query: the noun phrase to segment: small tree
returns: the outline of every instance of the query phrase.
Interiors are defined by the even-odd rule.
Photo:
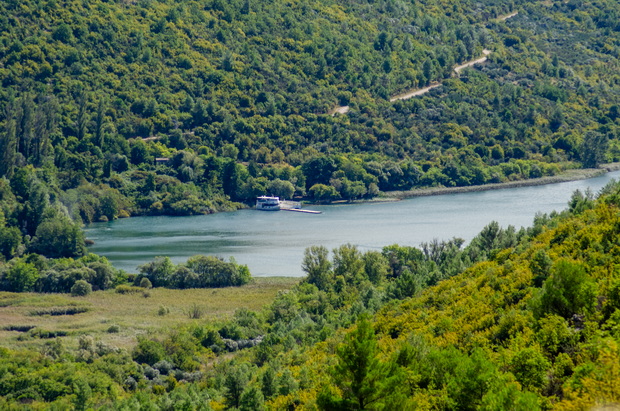
[[[333,278],[333,274],[331,268],[331,264],[328,257],[329,251],[323,246],[312,246],[304,250],[304,257],[302,263],[302,270],[308,274],[306,281],[311,284],[313,284],[321,290],[329,290],[332,288]]]
[[[264,404],[264,398],[262,393],[260,389],[255,386],[251,386],[244,391],[241,397],[239,411],[259,411],[265,409]]]
[[[243,365],[234,367],[232,371],[227,376],[224,382],[224,385],[226,389],[225,395],[227,406],[238,408],[241,404],[241,397],[248,383],[247,369]]]
[[[158,287],[166,287],[170,285],[171,280],[175,267],[169,257],[156,257],[154,261],[141,265],[138,269],[143,276],[147,277],[153,286]]]
[[[37,227],[35,237],[32,245],[33,251],[50,258],[73,257],[78,257],[83,256],[86,252],[84,234],[78,225],[65,216],[55,216],[45,220]]]
[[[596,283],[590,278],[581,264],[577,264],[567,260],[560,260],[555,265],[551,276],[545,280],[540,298],[540,308],[537,313],[542,317],[546,313],[559,315],[569,320],[574,314],[584,314],[590,311],[596,302]]]
[[[588,131],[584,136],[583,143],[581,147],[581,157],[584,168],[596,168],[605,160],[605,156],[609,143],[607,136],[601,133],[594,131]]]

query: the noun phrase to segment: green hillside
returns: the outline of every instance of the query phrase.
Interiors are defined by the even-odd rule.
[[[119,296],[139,306],[144,298],[181,295],[184,288],[239,286],[251,280],[247,267],[209,256],[196,256],[177,266],[163,256],[142,267],[138,276],[114,269],[105,258],[88,253],[81,225],[139,214],[188,215],[238,209],[265,193],[320,202],[366,198],[383,192],[428,187],[468,186],[553,175],[568,168],[596,168],[601,163],[620,160],[620,5],[615,1],[2,1],[0,4],[0,307],[7,318],[21,318],[2,329],[11,348],[0,348],[0,407],[4,409],[586,409],[618,403],[619,186],[612,183],[597,200],[577,192],[564,213],[536,217],[533,227],[518,231],[491,223],[467,246],[463,240],[433,241],[418,248],[387,244],[381,251],[362,252],[349,244],[331,251],[319,246],[307,249],[302,266],[308,277],[291,290],[260,294],[267,303],[260,311],[228,300],[225,317],[202,319],[199,304],[154,330],[140,315],[165,316],[171,313],[163,304],[156,313],[135,315],[130,332],[117,325],[92,324],[91,306],[79,299],[95,291],[95,302]],[[431,85],[438,86],[414,99],[390,101],[394,95]],[[488,61],[456,73],[453,68],[488,54]],[[24,297],[20,292],[71,293],[75,296]],[[119,347],[96,333],[123,334]]]
[[[617,140],[617,34],[610,19],[618,9],[614,2],[550,4],[534,2],[397,2],[220,2],[216,1],[178,2],[145,1],[133,2],[5,2],[0,5],[2,37],[0,42],[1,174],[8,178],[19,203],[29,202],[28,193],[17,193],[15,176],[26,172],[22,180],[37,179],[66,207],[70,218],[84,223],[136,214],[196,214],[236,208],[264,193],[322,201],[371,197],[385,191],[437,186],[466,186],[552,175],[565,168],[590,167],[620,158]],[[390,96],[436,82],[444,84],[421,97],[390,103]],[[483,50],[490,54],[484,65],[455,73],[454,66],[483,57]],[[349,105],[349,113],[330,115],[334,107]]]
[[[423,244],[420,249],[395,245],[363,253],[349,244],[330,251],[319,246],[306,250],[302,266],[308,276],[291,290],[280,292],[259,311],[238,308],[231,317],[200,319],[200,315],[175,326],[165,319],[166,328],[139,335],[133,348],[119,349],[91,323],[82,331],[77,318],[86,301],[73,304],[76,319],[53,326],[43,319],[38,327],[15,323],[5,330],[13,348],[0,352],[0,405],[19,409],[18,402],[35,409],[61,408],[151,409],[293,409],[350,410],[411,409],[511,409],[520,410],[553,409],[581,410],[618,404],[618,356],[619,276],[620,183],[614,182],[604,189],[598,200],[576,191],[566,212],[538,216],[532,227],[518,231],[491,223],[464,248],[462,239]],[[54,299],[4,293],[2,306],[41,317],[54,310]],[[241,295],[238,302],[226,302],[226,310],[247,304]],[[139,313],[151,322],[150,317],[169,313],[160,307],[159,313]],[[124,308],[132,297],[138,305],[143,295],[122,298]],[[109,294],[98,294],[92,301],[115,299]],[[171,294],[158,289],[153,299]],[[111,326],[106,333],[127,332]],[[127,322],[139,328],[139,317]]]
[[[619,8],[613,1],[546,4],[538,2],[395,2],[229,2],[204,0],[194,2],[128,1],[90,2],[5,2],[0,5],[0,105],[4,106],[0,118],[0,175],[4,176],[2,204],[6,228],[35,237],[39,221],[24,222],[24,210],[52,208],[79,224],[141,214],[187,215],[237,209],[263,193],[325,202],[373,197],[384,191],[443,186],[467,186],[553,175],[566,168],[589,167],[620,159],[618,140],[618,37],[613,18]],[[391,103],[390,96],[438,82],[442,85],[421,96]],[[23,238],[2,254],[8,259],[33,249]],[[455,73],[454,66],[483,57],[483,50],[490,55],[484,64]],[[334,108],[347,105],[349,113],[331,115]]]

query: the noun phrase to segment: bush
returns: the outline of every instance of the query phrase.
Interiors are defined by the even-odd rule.
[[[160,306],[158,310],[158,315],[160,316],[164,316],[170,313],[170,309],[164,306]]]
[[[532,303],[539,306],[534,308],[540,318],[546,314],[556,314],[569,320],[574,314],[584,314],[592,310],[596,302],[596,294],[597,296],[596,284],[587,273],[584,266],[567,260],[559,260],[553,268],[551,276],[545,280],[538,300]]]
[[[200,319],[204,315],[204,311],[202,307],[195,303],[188,309],[187,314],[190,319]]]
[[[134,360],[138,363],[152,365],[164,359],[165,355],[165,350],[161,343],[141,337],[139,337],[137,346],[134,350],[132,356]]]
[[[123,285],[118,285],[115,289],[116,292],[122,294],[132,294],[141,293],[144,291],[143,288],[139,287],[122,284]]]
[[[8,285],[8,291],[20,292],[31,291],[39,277],[39,272],[35,266],[22,260],[19,260],[10,267],[5,277],[6,282]]]
[[[85,296],[89,295],[92,291],[92,287],[89,283],[84,280],[77,280],[73,286],[72,285],[71,292],[72,296]]]
[[[152,288],[152,284],[150,280],[148,278],[144,277],[140,280],[139,286],[143,288],[149,289]]]

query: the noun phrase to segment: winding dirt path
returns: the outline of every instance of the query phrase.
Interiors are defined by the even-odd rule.
[[[412,89],[400,94],[395,95],[389,99],[390,102],[394,102],[400,100],[405,100],[428,93],[431,90],[442,85],[442,82],[432,82],[429,86],[422,88]],[[486,62],[491,51],[487,49],[483,49],[483,57],[469,61],[454,67],[454,71],[453,75],[457,75],[465,68]],[[328,112],[329,115],[333,116],[337,114],[347,114],[350,110],[350,106],[338,106]],[[504,21],[509,19],[518,15],[518,11],[497,17],[495,20],[500,21]]]
[[[501,16],[497,17],[496,20],[499,21],[504,21],[511,18],[516,16],[520,12],[516,11],[515,12]]]
[[[336,114],[345,114],[349,112],[350,108],[348,105],[346,106],[340,106],[336,107],[329,112],[328,114],[332,115],[333,116]]]
[[[440,82],[435,82],[430,85],[424,88],[410,90],[404,93],[392,97],[389,101],[392,102],[399,100],[405,100],[413,97],[418,96],[425,94],[434,88],[441,86],[443,84]],[[453,71],[454,71],[453,75],[457,75],[464,69],[472,66],[476,64],[484,63],[488,59],[487,55],[491,54],[491,50],[483,49],[483,57],[473,60],[464,63],[460,65],[454,67]]]

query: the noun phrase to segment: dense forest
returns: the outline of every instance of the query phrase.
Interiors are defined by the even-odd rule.
[[[566,168],[591,167],[620,158],[617,136],[618,102],[617,81],[618,35],[611,17],[617,14],[617,4],[611,1],[554,3],[497,0],[489,3],[436,1],[321,2],[197,1],[189,2],[155,1],[33,1],[1,3],[0,78],[0,138],[3,222],[11,240],[3,253],[7,260],[28,251],[41,253],[45,246],[36,244],[38,225],[47,218],[81,224],[140,214],[187,215],[234,209],[252,202],[257,195],[270,194],[325,202],[373,197],[384,191],[440,186],[466,186],[553,175]],[[405,101],[389,102],[390,95],[439,81],[443,84],[427,94]],[[481,57],[483,49],[491,50],[488,62],[455,74],[454,65]],[[63,256],[81,256],[81,239]],[[334,106],[349,105],[349,113],[330,115]],[[28,219],[26,208],[37,214]]]
[[[73,225],[143,214],[189,215],[236,209],[264,194],[322,202],[373,197],[384,191],[440,186],[467,186],[553,175],[567,168],[590,167],[620,159],[618,140],[618,32],[613,22],[619,6],[613,1],[552,3],[497,0],[489,3],[426,1],[301,2],[218,1],[32,1],[0,3],[0,100],[1,206],[2,253],[7,260],[33,251],[54,258],[36,230],[47,219],[76,240],[63,246],[62,257],[83,256],[83,241]],[[390,103],[390,96],[438,81],[442,84],[423,96]],[[481,57],[483,49],[492,51],[486,63],[455,73],[455,65]],[[349,113],[331,115],[334,107],[348,105]]]
[[[548,176],[573,168],[591,168],[620,159],[620,5],[614,0],[525,1],[369,0],[354,1],[164,0],[8,0],[0,5],[0,290],[84,294],[112,288],[139,298],[151,287],[185,288],[239,286],[251,280],[246,267],[209,256],[196,256],[176,266],[163,256],[130,274],[115,269],[102,257],[88,253],[81,225],[137,215],[186,215],[238,209],[265,193],[322,202],[373,197],[387,191],[476,185]],[[281,293],[261,311],[239,309],[232,318],[140,335],[134,349],[126,350],[81,336],[78,348],[65,346],[63,336],[15,324],[21,342],[42,342],[22,349],[0,348],[0,404],[3,409],[337,409],[579,409],[619,402],[618,337],[620,284],[617,273],[620,184],[608,185],[599,198],[576,192],[564,213],[537,216],[531,228],[518,231],[490,223],[469,245],[458,239],[433,241],[416,248],[403,244],[365,253],[348,244],[331,251],[319,245],[306,250],[302,265],[307,277],[290,292]],[[390,101],[392,95],[438,83],[429,93],[407,100]],[[454,66],[480,57],[489,50],[488,61],[455,74]],[[347,105],[350,111],[339,115],[333,109]]]

